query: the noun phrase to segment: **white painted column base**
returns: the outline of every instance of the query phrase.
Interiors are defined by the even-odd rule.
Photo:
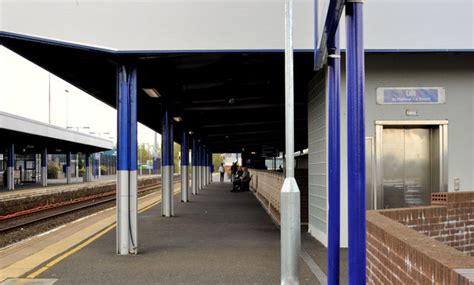
[[[137,172],[138,171],[134,170],[129,172],[129,187],[130,185],[129,194],[129,240],[128,247],[129,253],[134,254],[138,254],[138,238],[137,229],[138,221],[137,223],[138,213],[138,185]]]
[[[172,198],[173,188],[172,190],[173,184],[172,178],[173,176],[173,167],[171,166],[163,166],[162,169],[162,216],[167,217],[171,217],[172,215]]]
[[[42,166],[41,169],[41,178],[42,186],[45,187],[48,185],[47,180],[47,166]]]
[[[70,166],[66,166],[66,180],[67,184],[70,184],[71,182],[71,168]]]
[[[192,193],[193,195],[197,195],[198,193],[198,166],[192,166]]]
[[[188,174],[188,166],[186,165],[181,165],[181,201],[183,202],[187,202],[189,201],[188,194],[189,187]]]
[[[281,220],[280,230],[281,240],[281,284],[299,284],[299,267],[301,245],[300,230],[301,232],[300,205],[300,192],[294,177],[286,177],[281,190],[280,198],[281,202],[280,210]]]
[[[202,173],[202,168],[201,166],[197,166],[197,185],[198,193],[201,189],[202,191],[202,176],[201,171]]]
[[[117,189],[116,194],[117,198],[116,201],[117,205],[116,209],[117,225],[116,231],[117,249],[117,254],[122,255],[129,255],[129,237],[130,233],[129,228],[130,224],[129,217],[129,205],[130,207],[129,198],[129,170],[117,170]]]
[[[90,165],[86,167],[87,182],[91,182],[92,180],[92,165],[91,167]]]
[[[200,166],[200,189],[203,190],[204,190],[205,182],[205,168],[204,166]]]
[[[10,166],[8,167],[7,168],[7,184],[8,190],[13,190],[15,189],[14,174],[14,167]]]

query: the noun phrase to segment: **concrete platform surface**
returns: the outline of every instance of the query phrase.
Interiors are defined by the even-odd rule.
[[[279,231],[251,192],[239,193],[230,193],[230,183],[215,183],[210,185],[197,196],[191,196],[191,203],[181,203],[175,196],[175,208],[176,216],[172,218],[161,218],[161,205],[156,206],[139,215],[139,254],[135,256],[116,256],[115,251],[115,230],[110,231],[79,251],[71,255],[42,273],[36,278],[59,279],[55,284],[278,284],[280,272],[280,253]],[[305,262],[301,259],[301,284],[319,284],[315,276]]]

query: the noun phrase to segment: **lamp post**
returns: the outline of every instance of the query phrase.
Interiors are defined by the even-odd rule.
[[[66,113],[66,128],[67,128],[69,124],[68,119],[68,100],[69,102],[68,98],[69,90],[67,89],[65,89],[66,97],[66,109],[65,107]]]

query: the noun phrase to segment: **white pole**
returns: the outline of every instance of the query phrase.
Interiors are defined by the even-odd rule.
[[[280,229],[281,239],[281,284],[299,284],[299,266],[301,241],[300,236],[300,193],[294,175],[294,114],[293,59],[293,0],[285,0],[285,124],[286,134],[285,138],[286,154],[286,177],[283,184],[280,197],[281,203],[281,225]]]

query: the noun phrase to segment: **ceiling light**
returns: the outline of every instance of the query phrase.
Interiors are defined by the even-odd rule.
[[[254,155],[257,153],[254,151],[252,151],[251,154]]]
[[[192,135],[195,133],[193,131],[189,131],[189,134]]]
[[[174,117],[174,119],[173,117],[174,121],[178,122],[182,122],[183,121],[182,117]]]
[[[157,98],[161,97],[161,94],[154,88],[143,88],[142,90],[150,97]]]

